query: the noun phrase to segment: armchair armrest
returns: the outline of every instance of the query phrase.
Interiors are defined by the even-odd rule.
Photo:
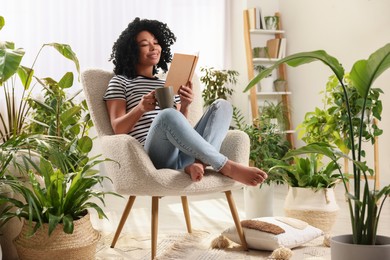
[[[228,157],[232,161],[238,162],[244,165],[249,165],[250,142],[249,136],[244,132],[240,130],[229,130],[226,137],[223,142],[221,146],[221,153]]]

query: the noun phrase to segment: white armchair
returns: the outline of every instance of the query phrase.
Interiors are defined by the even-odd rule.
[[[89,69],[81,73],[82,84],[89,109],[100,140],[104,156],[116,162],[105,162],[106,170],[112,181],[116,192],[123,195],[129,195],[129,199],[110,247],[114,247],[129,214],[136,196],[152,196],[152,237],[151,241],[152,259],[156,256],[158,216],[158,201],[161,196],[181,196],[188,232],[192,233],[187,199],[188,195],[198,195],[219,192],[225,192],[234,221],[244,249],[247,249],[244,235],[233,199],[230,190],[242,188],[242,184],[211,170],[207,169],[203,179],[199,182],[193,182],[189,176],[182,171],[169,169],[156,169],[140,143],[131,136],[124,134],[115,135],[111,127],[103,96],[114,73],[98,69]],[[236,130],[229,130],[221,148],[221,152],[234,161],[247,165],[249,158],[249,138],[244,132]],[[189,121],[194,125],[202,114],[202,106],[199,80],[195,77],[193,81],[196,100],[191,104]]]

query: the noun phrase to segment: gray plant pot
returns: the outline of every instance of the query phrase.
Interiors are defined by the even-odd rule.
[[[332,237],[330,244],[331,246],[331,260],[345,260],[350,259],[357,260],[386,259],[390,259],[390,237],[384,236],[377,236],[377,245],[358,245],[352,243],[352,235],[341,235]]]

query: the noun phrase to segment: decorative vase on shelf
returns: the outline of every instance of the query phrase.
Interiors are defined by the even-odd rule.
[[[278,29],[279,17],[277,16],[266,16],[264,17],[265,21],[266,29],[269,30],[276,30]]]
[[[332,228],[336,220],[339,208],[335,198],[334,189],[332,188],[324,188],[317,190],[317,191],[311,188],[290,187],[284,205],[285,216],[289,217],[296,218],[304,221],[315,227],[319,228],[327,234],[330,234]]]
[[[273,92],[274,90],[273,78],[271,77],[267,77],[263,79],[260,82],[261,88],[261,92]]]
[[[274,87],[276,92],[285,92],[286,90],[286,81],[284,80],[278,79],[274,81]]]

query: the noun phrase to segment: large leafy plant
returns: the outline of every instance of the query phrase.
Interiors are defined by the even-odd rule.
[[[352,192],[349,191],[345,178],[342,178],[347,195],[352,228],[353,242],[356,244],[363,244],[372,245],[376,244],[377,229],[382,208],[386,199],[390,193],[390,184],[378,190],[369,186],[369,182],[367,177],[374,172],[368,167],[366,161],[363,160],[363,151],[362,146],[365,118],[368,96],[376,79],[390,67],[390,44],[387,44],[370,55],[368,59],[359,60],[354,63],[349,75],[352,84],[361,99],[362,106],[359,112],[360,118],[357,125],[351,110],[353,106],[350,102],[357,102],[350,99],[349,92],[344,80],[345,74],[344,69],[337,59],[322,50],[294,54],[286,57],[277,62],[267,70],[260,73],[249,83],[245,90],[246,91],[253,87],[257,82],[282,63],[286,63],[290,66],[298,66],[316,61],[320,61],[331,69],[341,86],[347,112],[346,116],[347,124],[346,135],[349,140],[351,149],[350,153],[351,157],[337,149],[329,143],[313,143],[289,152],[285,157],[291,157],[308,153],[315,153],[322,154],[326,156],[336,163],[341,157],[350,158],[353,162],[352,174],[354,187]],[[338,167],[339,174],[343,175],[341,168]]]
[[[66,72],[59,82],[49,77],[39,77],[35,75],[34,67],[40,55],[44,48],[51,47],[55,49],[59,54],[74,63],[78,76],[80,69],[78,58],[70,46],[66,44],[54,43],[43,44],[37,54],[30,68],[21,65],[22,60],[24,53],[24,49],[16,49],[14,43],[10,42],[0,42],[0,64],[0,82],[1,86],[4,91],[5,101],[5,114],[0,113],[0,137],[3,143],[13,137],[23,133],[30,134],[52,136],[66,141],[57,143],[58,152],[67,155],[61,160],[56,160],[57,157],[50,154],[44,155],[65,173],[75,166],[82,166],[88,159],[88,154],[92,148],[92,139],[87,135],[89,129],[92,125],[85,100],[75,101],[75,98],[82,90],[77,91],[73,95],[69,95],[70,89],[73,85],[74,77],[73,72]],[[40,85],[44,98],[43,102],[34,97],[33,88]],[[4,25],[4,19],[0,16],[0,30]],[[21,97],[17,96],[17,92],[21,92]]]
[[[90,158],[82,167],[75,167],[78,171],[70,172],[63,172],[59,169],[53,166],[51,162],[43,158],[40,161],[39,165],[28,159],[33,168],[29,170],[28,175],[32,187],[27,187],[23,184],[15,179],[9,178],[6,183],[10,185],[14,191],[18,192],[24,200],[15,199],[4,197],[0,195],[0,201],[8,202],[19,210],[13,212],[9,212],[2,217],[3,222],[13,217],[19,217],[27,219],[31,226],[35,223],[30,233],[34,233],[44,222],[49,225],[48,231],[50,236],[59,223],[63,224],[63,231],[69,234],[73,233],[74,226],[73,222],[86,215],[87,209],[92,208],[97,211],[99,218],[107,217],[101,207],[91,199],[98,199],[104,206],[104,195],[116,193],[100,191],[94,189],[96,185],[101,185],[103,181],[107,177],[99,175],[99,171],[93,168],[96,164],[103,162],[105,160],[97,160],[98,156]],[[41,176],[43,181],[39,181],[37,175],[33,172],[36,171]]]
[[[340,175],[336,171],[338,166],[335,162],[331,161],[327,164],[322,163],[322,156],[313,153],[306,157],[301,157],[295,156],[293,159],[293,163],[289,163],[282,161],[278,164],[272,167],[269,171],[271,175],[275,174],[280,175],[283,180],[291,187],[311,188],[317,190],[324,188],[331,188],[335,186],[340,180]]]
[[[26,120],[30,108],[28,101],[31,96],[34,86],[39,83],[45,86],[44,82],[48,82],[52,83],[56,81],[46,77],[42,80],[35,76],[34,67],[42,50],[46,47],[51,47],[64,57],[70,60],[75,64],[77,72],[79,73],[79,62],[76,55],[68,44],[52,43],[43,44],[35,57],[32,66],[28,67],[21,65],[22,60],[25,52],[22,48],[16,48],[14,42],[4,41],[0,41],[0,86],[3,90],[5,102],[4,114],[0,112],[0,138],[2,142],[7,140],[26,131]],[[58,84],[67,88],[73,81],[73,74],[68,71]],[[0,15],[0,30],[5,24],[4,18]]]

